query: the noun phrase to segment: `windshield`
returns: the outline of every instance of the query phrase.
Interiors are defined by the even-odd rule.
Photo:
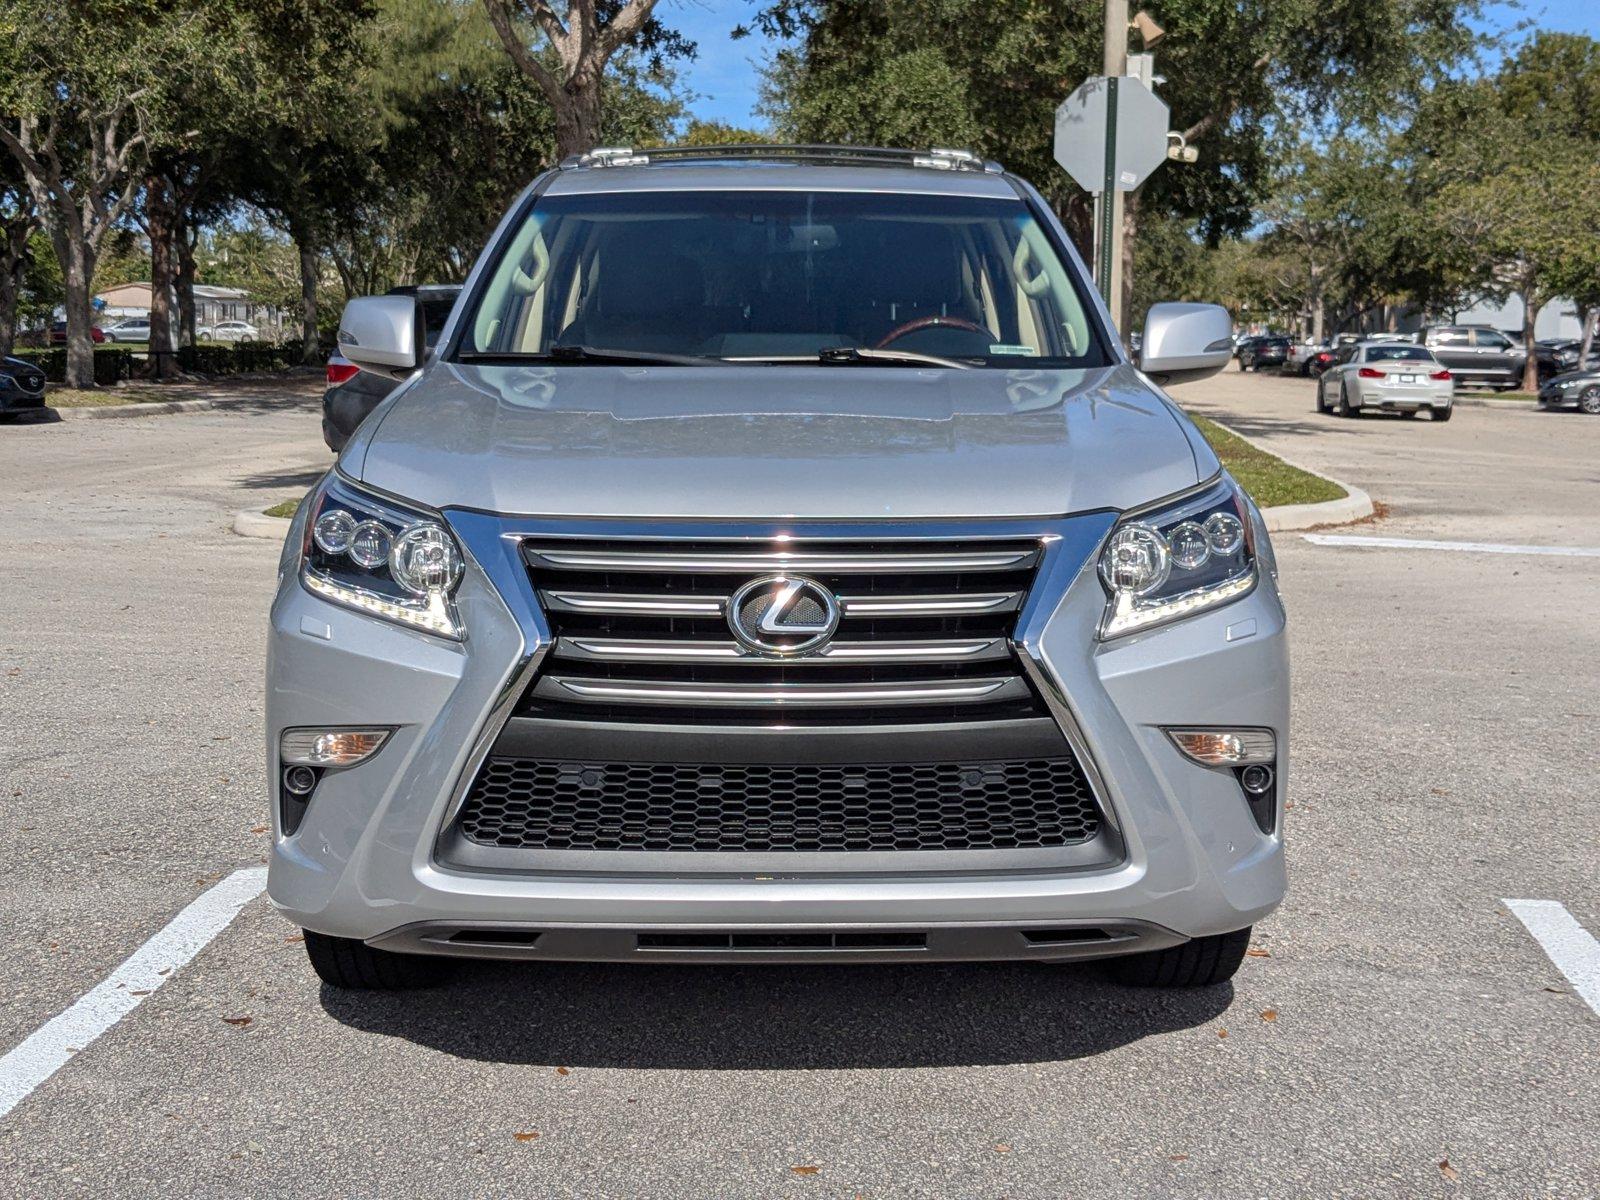
[[[1367,352],[1367,361],[1372,362],[1395,360],[1431,362],[1433,358],[1431,352],[1422,347],[1411,345],[1387,345],[1370,347]]]
[[[960,359],[965,366],[1099,366],[1108,362],[1094,334],[1079,280],[1021,200],[887,193],[699,191],[561,195],[541,197],[523,225],[509,235],[458,343],[461,355],[544,355],[563,347],[728,359],[816,361],[820,353],[875,349]]]

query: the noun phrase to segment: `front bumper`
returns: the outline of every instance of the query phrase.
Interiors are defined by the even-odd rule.
[[[1103,518],[1082,562],[1035,585],[1053,589],[1026,649],[1043,690],[1091,766],[1118,847],[1113,861],[993,871],[948,866],[935,871],[774,871],[718,869],[711,854],[700,872],[652,870],[648,854],[631,870],[465,870],[439,861],[439,835],[510,699],[521,693],[539,637],[526,572],[517,560],[469,538],[469,566],[457,599],[469,641],[451,644],[331,605],[303,591],[290,561],[272,611],[267,698],[268,778],[279,778],[276,747],[283,728],[312,725],[387,725],[396,732],[371,761],[324,777],[299,827],[285,836],[276,804],[268,894],[285,916],[308,929],[407,950],[489,957],[738,959],[1064,958],[1124,953],[1242,928],[1271,912],[1286,889],[1281,824],[1263,834],[1231,773],[1197,766],[1180,755],[1163,729],[1177,724],[1271,727],[1280,747],[1275,810],[1282,814],[1287,776],[1288,669],[1283,609],[1270,579],[1232,605],[1104,646],[1094,639],[1105,598],[1091,564],[1108,519]],[[836,934],[871,931],[923,939],[921,946],[841,944]],[[805,944],[738,945],[750,935],[794,934]],[[667,934],[699,935],[701,945],[658,943]],[[1039,940],[1039,930],[1089,931],[1082,936]],[[729,938],[721,950],[703,939]]]

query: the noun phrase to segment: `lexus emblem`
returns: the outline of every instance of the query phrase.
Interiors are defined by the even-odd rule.
[[[829,641],[837,630],[841,614],[838,602],[830,590],[817,581],[803,576],[775,575],[755,579],[741,586],[729,600],[726,615],[730,629],[737,641],[747,649],[765,654],[784,656],[800,655],[818,649]]]

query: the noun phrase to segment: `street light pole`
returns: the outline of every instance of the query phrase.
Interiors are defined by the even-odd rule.
[[[1118,328],[1122,329],[1124,315],[1122,309],[1124,196],[1116,184],[1116,149],[1119,82],[1127,70],[1127,47],[1129,23],[1127,0],[1106,0],[1105,11],[1103,73],[1107,81],[1107,102],[1105,172],[1099,207],[1098,280],[1101,293]]]

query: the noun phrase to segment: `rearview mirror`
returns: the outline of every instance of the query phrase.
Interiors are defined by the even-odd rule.
[[[1207,377],[1224,368],[1230,360],[1232,352],[1232,319],[1227,310],[1219,305],[1171,302],[1154,305],[1147,313],[1139,362],[1140,369],[1164,385]]]
[[[337,336],[339,352],[360,368],[388,378],[404,375],[419,365],[423,337],[419,304],[410,296],[385,295],[355,298],[348,302],[341,317]]]

